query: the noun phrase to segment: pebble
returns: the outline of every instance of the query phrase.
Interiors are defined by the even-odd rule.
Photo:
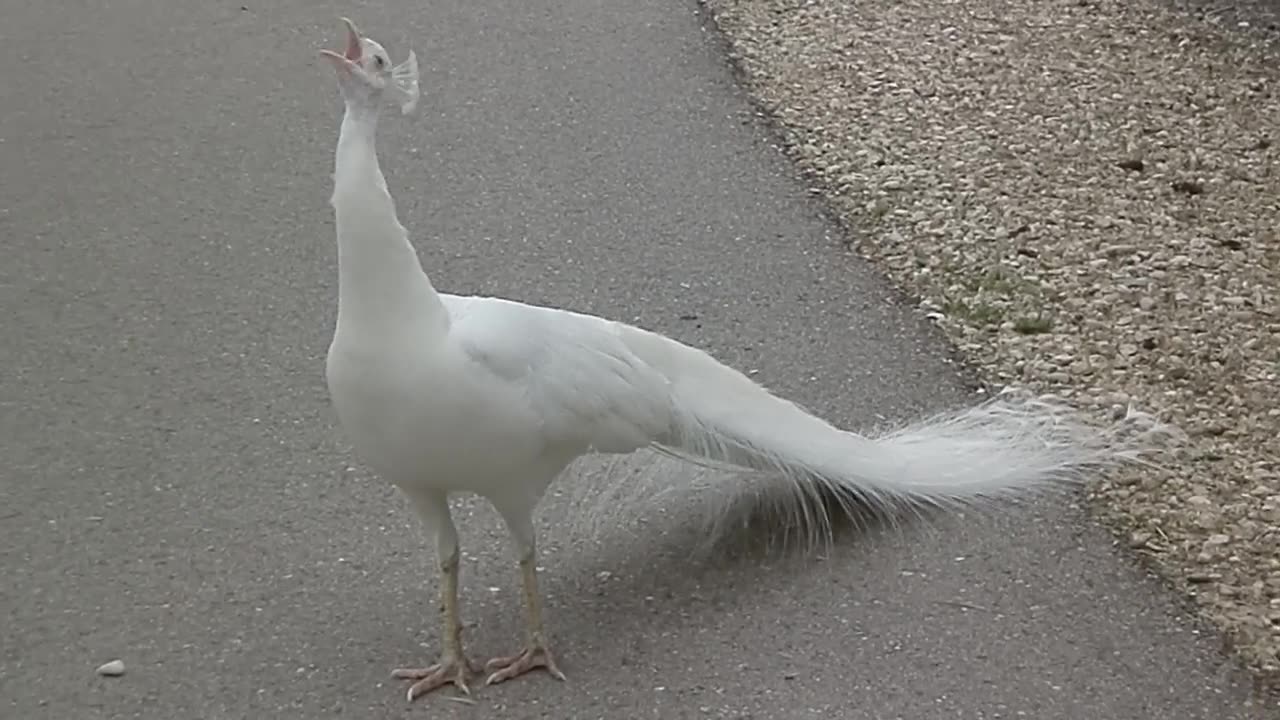
[[[108,677],[115,677],[122,676],[125,672],[125,666],[122,660],[116,659],[102,665],[97,668],[97,675]]]

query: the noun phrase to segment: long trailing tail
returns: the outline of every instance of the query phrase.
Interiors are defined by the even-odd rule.
[[[972,507],[1048,489],[1077,486],[1094,474],[1125,464],[1149,464],[1148,457],[1181,435],[1177,430],[1133,409],[1107,426],[1094,424],[1064,403],[1051,398],[1005,393],[974,407],[939,414],[872,438],[842,430],[769,391],[703,352],[656,334],[629,328],[622,333],[631,349],[670,380],[675,414],[672,433],[657,444],[661,451],[693,462],[726,465],[772,479],[762,496],[809,534],[828,533],[832,520],[829,513],[831,499],[850,515],[936,508]]]

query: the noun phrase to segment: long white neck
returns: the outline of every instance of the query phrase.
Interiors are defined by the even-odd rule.
[[[342,123],[335,156],[334,190],[331,202],[335,212],[338,245],[339,289],[337,332],[399,334],[410,332],[420,338],[427,332],[443,333],[448,324],[448,317],[438,294],[423,270],[405,229],[399,222],[394,204],[379,166],[375,144],[378,113],[349,105]]]

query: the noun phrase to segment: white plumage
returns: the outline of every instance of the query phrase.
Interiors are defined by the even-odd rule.
[[[546,643],[536,585],[533,510],[551,483],[572,461],[588,453],[627,453],[649,447],[685,459],[747,469],[781,482],[807,522],[817,525],[830,521],[815,501],[824,491],[880,509],[975,502],[1086,477],[1088,473],[1139,457],[1169,433],[1167,428],[1136,414],[1137,433],[1092,429],[1053,403],[997,401],[922,422],[876,440],[843,431],[775,395],[705,353],[655,333],[588,315],[491,298],[438,294],[423,271],[398,217],[377,160],[375,137],[380,104],[388,93],[408,112],[418,99],[415,57],[393,69],[384,49],[349,24],[346,53],[322,52],[335,66],[346,107],[336,151],[333,197],[339,250],[339,312],[325,374],[340,423],[364,461],[408,496],[436,545],[442,576],[443,651],[439,664],[395,673],[414,680],[409,698],[451,682],[466,692],[471,666],[462,649],[457,601],[458,539],[448,506],[449,493],[471,492],[487,498],[504,518],[519,552],[529,634],[521,653],[489,662],[493,683],[541,666],[563,680]]]

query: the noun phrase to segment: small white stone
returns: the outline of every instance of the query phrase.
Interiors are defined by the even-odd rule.
[[[125,671],[125,666],[122,660],[117,659],[106,663],[97,668],[97,673],[102,676],[113,677],[117,677],[123,675]]]

